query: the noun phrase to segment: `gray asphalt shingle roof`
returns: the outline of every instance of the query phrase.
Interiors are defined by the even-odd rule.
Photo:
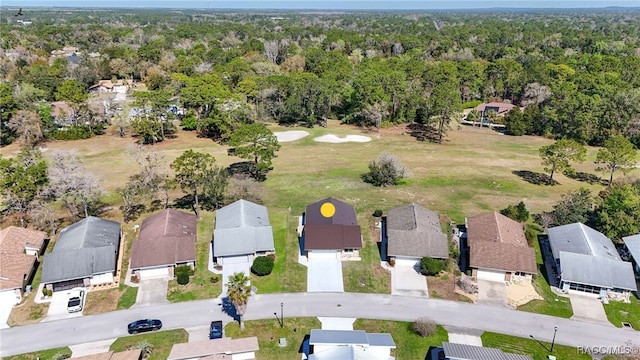
[[[578,283],[607,288],[615,288],[636,291],[637,289],[631,262],[615,260],[603,257],[560,251],[560,261],[561,277],[563,281]]]
[[[115,271],[121,235],[120,223],[95,217],[88,217],[63,229],[57,239],[52,252],[45,255],[43,262],[42,283],[48,283],[85,278],[97,274]]]
[[[396,346],[390,334],[386,333],[367,333],[363,330],[326,330],[312,329],[310,334],[309,343],[312,345],[357,345],[396,347]]]
[[[442,345],[446,358],[453,360],[532,360],[531,356],[518,354],[506,353],[499,349],[455,343],[443,342]]]
[[[270,224],[266,206],[259,205],[245,200],[239,200],[216,211],[216,215],[215,226],[213,238],[213,248],[214,256],[226,256],[250,254],[262,251],[275,251],[272,228]]]
[[[388,255],[393,256],[427,257],[438,258],[448,258],[448,247],[447,236],[443,233],[439,219],[438,214],[417,204],[409,204],[389,210],[386,219],[386,226],[388,241]]]
[[[612,241],[603,234],[581,223],[574,223],[565,225],[554,227],[548,229],[548,237],[551,245],[554,258],[558,259],[561,251],[595,256],[608,258],[616,260],[621,260]]]
[[[632,257],[635,259],[636,263],[640,264],[640,234],[630,236],[622,238],[624,242]]]

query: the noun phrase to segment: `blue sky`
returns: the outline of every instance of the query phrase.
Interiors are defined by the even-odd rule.
[[[63,7],[125,7],[132,8],[136,7],[153,8],[196,8],[219,9],[231,8],[260,9],[466,9],[500,7],[523,8],[592,8],[612,6],[640,7],[640,0],[518,0],[436,0],[426,1],[406,0],[392,1],[351,0],[341,1],[332,0],[324,1],[277,0],[170,0],[70,0],[1,0],[0,5],[14,7],[50,6]]]

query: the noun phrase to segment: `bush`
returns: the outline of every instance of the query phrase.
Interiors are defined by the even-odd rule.
[[[413,323],[412,327],[414,331],[423,337],[428,337],[435,333],[437,329],[437,325],[430,319],[426,317],[420,317]]]
[[[379,155],[378,160],[371,160],[369,164],[369,172],[361,175],[363,181],[379,187],[396,185],[404,178],[407,171],[405,167],[400,162],[396,156],[385,152]]]
[[[268,254],[267,257],[274,261],[275,261],[276,257],[275,254]]]
[[[220,277],[218,276],[213,276],[211,277],[210,278],[210,282],[213,284],[215,284],[219,282],[220,281]]]
[[[500,210],[501,214],[510,218],[513,220],[520,222],[526,222],[529,218],[529,212],[526,208],[525,204],[521,201],[518,205],[515,206],[510,204],[507,208]]]
[[[46,287],[47,286],[43,287],[42,292],[44,296],[52,296],[53,292],[53,291],[46,288]]]
[[[382,210],[380,209],[376,209],[373,214],[374,217],[378,217],[378,218],[382,216],[383,214]]]
[[[260,256],[255,259],[251,268],[251,271],[255,274],[259,276],[264,276],[269,274],[272,272],[274,265],[274,261],[270,258],[266,256]]]
[[[435,259],[428,257],[423,257],[420,262],[420,266],[422,273],[428,275],[433,276],[438,274],[445,269],[445,263],[441,260]]]
[[[185,274],[188,276],[190,276],[194,275],[195,271],[190,266],[186,265],[180,265],[182,266],[177,266],[174,271],[174,272],[176,275],[184,273]]]
[[[196,117],[194,114],[190,114],[185,117],[182,120],[181,124],[183,128],[183,130],[190,131],[196,130],[198,126],[198,122]]]
[[[177,276],[177,283],[180,285],[185,285],[189,283],[189,275],[186,273],[178,273]]]
[[[461,108],[464,109],[470,108],[474,108],[481,104],[483,102],[479,100],[473,100],[475,101],[470,101],[462,103]]]

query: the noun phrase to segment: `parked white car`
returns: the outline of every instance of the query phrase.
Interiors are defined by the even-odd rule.
[[[85,291],[84,289],[74,288],[69,293],[69,297],[68,304],[67,308],[69,313],[79,312],[82,311],[84,302]]]

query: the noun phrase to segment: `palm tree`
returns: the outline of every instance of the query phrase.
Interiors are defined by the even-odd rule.
[[[249,298],[251,294],[251,288],[248,284],[250,279],[244,272],[238,272],[230,276],[227,285],[227,295],[229,300],[235,307],[239,318],[240,330],[244,330],[244,324],[241,317],[244,315]]]

